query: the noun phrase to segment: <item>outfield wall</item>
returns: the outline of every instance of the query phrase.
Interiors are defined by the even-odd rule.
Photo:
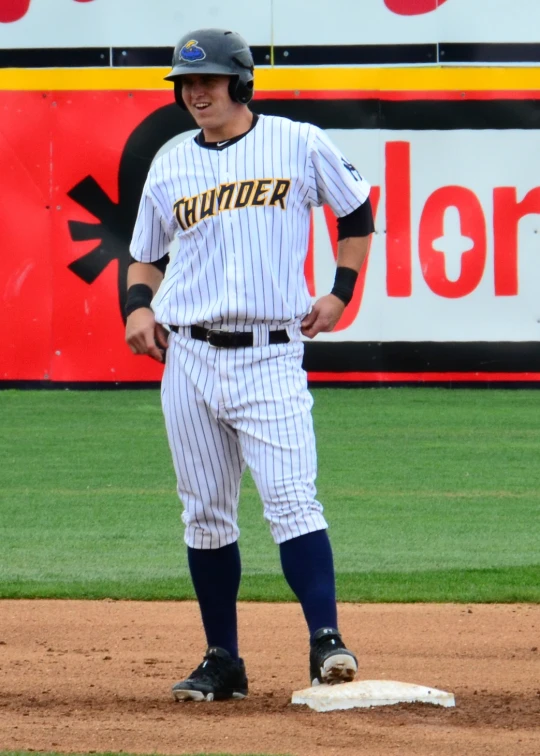
[[[241,0],[225,4],[210,2],[188,14],[169,0],[0,0],[0,183],[0,281],[2,330],[6,337],[0,361],[0,382],[115,383],[157,381],[162,368],[148,359],[134,357],[124,345],[122,311],[130,236],[144,179],[154,157],[193,130],[194,122],[174,105],[170,85],[163,80],[176,38],[191,28],[222,25],[239,30],[251,43],[257,65],[254,110],[314,122],[324,128],[371,183],[376,233],[354,298],[337,330],[306,345],[306,365],[312,382],[540,383],[539,217],[540,211],[540,45],[533,39],[540,22],[540,8],[534,0],[474,0],[474,14],[469,0],[317,0],[308,4],[303,0],[269,0],[254,7]],[[332,284],[336,249],[334,217],[322,209],[314,211],[305,275],[313,297],[326,293]]]

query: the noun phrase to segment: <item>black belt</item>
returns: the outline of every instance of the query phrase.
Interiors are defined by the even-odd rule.
[[[190,326],[191,338],[206,342],[215,347],[224,348],[253,347],[253,332],[232,332],[219,329],[209,329],[195,325]],[[289,343],[290,339],[286,329],[269,331],[268,344],[280,344]],[[171,325],[170,330],[176,333],[180,330],[178,326]]]

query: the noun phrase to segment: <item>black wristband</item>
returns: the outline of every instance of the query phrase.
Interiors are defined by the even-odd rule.
[[[134,310],[141,308],[151,308],[151,304],[153,297],[153,293],[151,287],[145,284],[139,283],[141,284],[134,284],[128,289],[125,307],[125,313],[126,319]]]
[[[347,305],[349,304],[353,296],[355,284],[358,276],[358,272],[350,268],[342,266],[338,266],[336,270],[334,285],[331,294],[337,297]]]

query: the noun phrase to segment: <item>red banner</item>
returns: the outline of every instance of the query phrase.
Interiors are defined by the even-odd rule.
[[[0,381],[49,381],[63,383],[115,383],[159,381],[163,367],[149,359],[133,356],[124,341],[123,307],[131,236],[143,185],[156,153],[195,127],[189,116],[174,104],[169,91],[0,92],[0,178],[3,188],[0,209],[0,284],[3,343]],[[372,187],[371,200],[378,227],[384,228],[385,277],[383,294],[390,301],[413,298],[413,275],[418,255],[417,296],[433,293],[441,300],[465,300],[475,294],[487,274],[491,243],[493,276],[488,283],[496,299],[518,297],[518,224],[524,217],[540,213],[540,187],[494,184],[492,222],[473,189],[459,185],[436,186],[425,193],[415,248],[411,212],[412,139],[401,139],[402,129],[415,125],[438,133],[454,112],[454,128],[464,129],[464,117],[473,129],[488,122],[496,129],[536,128],[538,94],[520,103],[520,111],[508,98],[494,104],[477,95],[468,102],[440,92],[438,98],[426,96],[386,93],[384,107],[362,93],[267,93],[260,95],[262,111],[309,121],[330,129],[397,129],[397,138],[385,141],[380,184]],[[535,338],[515,336],[498,341],[462,341],[395,339],[396,346],[375,337],[362,341],[353,333],[369,293],[364,268],[354,298],[337,330],[350,329],[350,341],[308,343],[305,364],[312,380],[388,381],[443,380],[538,380],[540,365]],[[448,276],[444,254],[435,245],[442,237],[446,208],[454,207],[460,219],[460,233],[470,243],[460,260],[459,275]],[[316,258],[312,233],[305,269],[309,292],[316,297]],[[325,212],[329,239],[335,255],[337,242],[333,217]],[[529,326],[530,318],[515,321]]]
[[[73,93],[1,92],[0,99],[3,115],[0,136],[0,162],[4,188],[0,222],[0,274],[3,285],[2,330],[6,337],[0,371],[1,380],[104,381],[136,381],[159,380],[162,368],[155,362],[133,356],[125,344],[120,305],[124,283],[130,235],[143,182],[155,152],[151,134],[146,156],[143,133],[136,141],[143,154],[129,154],[130,137],[148,116],[170,104],[169,92],[77,92]]]

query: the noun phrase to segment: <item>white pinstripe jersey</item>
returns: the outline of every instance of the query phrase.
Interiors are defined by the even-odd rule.
[[[183,142],[158,159],[151,168],[144,187],[130,250],[136,260],[147,263],[156,261],[165,255],[174,236],[179,236],[179,250],[169,265],[166,277],[153,303],[157,322],[180,325],[225,325],[238,328],[256,324],[280,325],[293,323],[307,314],[312,304],[303,271],[307,251],[311,208],[327,203],[338,217],[349,214],[366,200],[371,187],[317,126],[274,116],[259,116],[249,133],[213,148],[199,144],[195,137]]]

